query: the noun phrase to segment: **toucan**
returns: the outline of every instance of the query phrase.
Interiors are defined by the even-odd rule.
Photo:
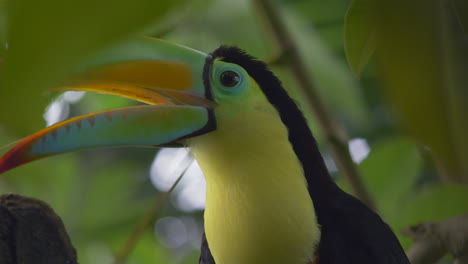
[[[145,147],[189,147],[201,167],[206,179],[206,208],[204,214],[205,233],[202,240],[200,264],[410,264],[398,240],[388,225],[373,211],[357,199],[340,189],[330,177],[312,133],[302,112],[267,65],[237,47],[223,46],[208,54],[161,40],[147,37],[138,37],[115,44],[85,58],[68,77],[57,84],[58,89],[104,93],[133,99],[145,104],[107,110],[72,118],[46,128],[24,139],[0,158],[0,173],[34,160],[61,153],[85,148],[134,146]]]

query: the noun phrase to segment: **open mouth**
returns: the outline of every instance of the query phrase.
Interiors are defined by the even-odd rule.
[[[206,133],[215,129],[216,123],[213,110],[217,104],[206,97],[207,92],[203,80],[203,69],[207,55],[191,49],[150,38],[138,38],[106,51],[95,59],[80,67],[72,77],[60,84],[57,90],[64,91],[83,91],[120,96],[147,104],[106,110],[72,118],[46,128],[24,139],[0,159],[0,173],[34,160],[64,152],[87,148],[119,146],[161,146],[177,143],[181,140]]]

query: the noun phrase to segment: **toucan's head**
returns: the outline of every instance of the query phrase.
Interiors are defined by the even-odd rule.
[[[64,152],[87,148],[118,146],[170,146],[183,145],[184,140],[216,130],[221,119],[227,119],[238,113],[262,108],[266,100],[258,84],[242,66],[248,60],[254,74],[262,74],[267,70],[263,63],[254,60],[237,48],[221,47],[211,54],[206,54],[181,46],[150,38],[135,38],[100,52],[77,68],[75,74],[63,81],[59,86],[61,90],[87,91],[122,96],[142,102],[147,105],[143,105],[107,110],[73,118],[44,129],[24,139],[0,159],[0,173],[34,160]],[[273,81],[280,85],[275,77]]]

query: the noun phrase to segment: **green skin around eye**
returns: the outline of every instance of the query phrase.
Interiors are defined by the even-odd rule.
[[[248,88],[248,83],[249,77],[246,71],[241,67],[237,65],[220,61],[215,61],[214,64],[212,76],[213,80],[213,88],[215,93],[216,101],[220,102],[225,100],[229,100],[229,97],[235,97],[247,92]],[[228,72],[232,72],[236,73],[239,77],[238,83],[232,86],[227,86],[222,83],[221,80],[223,74]]]
[[[216,102],[218,105],[214,111],[215,113],[217,122],[222,123],[227,120],[238,118],[250,111],[257,111],[275,113],[276,111],[268,102],[258,85],[243,68],[237,65],[220,61],[215,61],[212,70],[212,87]],[[233,87],[227,87],[223,85],[220,80],[221,75],[227,71],[234,71],[239,75],[240,79],[239,83]]]

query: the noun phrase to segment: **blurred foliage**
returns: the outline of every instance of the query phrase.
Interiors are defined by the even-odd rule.
[[[151,22],[161,18],[172,8],[181,5],[183,1],[168,1],[138,0],[130,2],[125,0],[111,1],[44,1],[24,0],[22,1],[6,1],[4,8],[8,14],[6,19],[8,27],[6,37],[9,47],[6,60],[4,77],[1,84],[0,97],[1,98],[0,111],[7,112],[15,108],[26,108],[35,113],[32,119],[18,111],[18,116],[25,122],[13,122],[2,115],[0,119],[9,129],[21,134],[29,133],[40,124],[39,114],[49,99],[42,92],[70,72],[71,65],[75,64],[84,56],[96,49],[140,31]],[[32,92],[40,96],[31,96]]]
[[[376,143],[373,147],[372,151],[368,157],[359,165],[366,183],[377,203],[377,206],[384,215],[393,215],[398,213],[401,203],[412,190],[420,175],[423,164],[423,162],[416,147],[407,140],[398,137],[394,138],[389,138],[384,141]],[[379,174],[379,177],[374,176]]]
[[[335,116],[352,129],[359,130],[365,130],[368,125],[369,115],[367,105],[365,105],[363,96],[357,82],[348,68],[342,59],[336,57],[328,46],[326,46],[316,30],[312,28],[305,18],[299,16],[291,11],[283,13],[287,20],[287,24],[298,44],[298,48],[303,56],[309,71],[312,75],[319,94],[329,109],[333,109]],[[306,105],[308,102],[299,97],[298,101]],[[312,116],[309,120],[313,120]],[[335,96],[339,94],[342,96]]]
[[[468,144],[465,135],[468,124],[466,100],[467,91],[466,86],[467,77],[462,69],[466,69],[468,54],[467,48],[468,44],[462,28],[466,21],[466,3],[459,1],[402,1],[382,2],[362,0],[353,1],[347,14],[345,42],[347,46],[348,62],[358,75],[376,48],[376,68],[381,78],[386,98],[402,127],[421,144],[428,146],[433,152],[439,165],[442,175],[445,179],[468,183],[468,169],[466,160],[468,159]]]
[[[458,21],[464,32],[464,33],[468,35],[468,4],[466,1],[460,0],[452,0],[452,7]]]
[[[374,51],[377,44],[377,35],[378,27],[375,9],[377,4],[376,1],[368,0],[356,0],[351,3],[346,16],[345,27],[345,32],[344,30],[345,38],[344,43],[348,62],[355,75],[359,77],[364,68],[369,61]]]
[[[343,124],[352,138],[360,137],[367,141],[371,149],[370,155],[359,165],[365,182],[376,202],[380,212],[398,234],[401,228],[426,220],[439,220],[468,211],[466,185],[459,184],[468,180],[467,158],[468,144],[465,134],[468,129],[466,74],[468,60],[467,38],[467,5],[465,0],[439,1],[397,1],[383,2],[364,0],[352,0],[348,6],[345,0],[282,0],[280,6],[289,28],[299,43],[300,51],[323,99],[333,116]],[[43,127],[44,122],[41,116],[55,94],[45,92],[47,87],[65,77],[75,63],[93,51],[131,35],[142,33],[163,38],[209,53],[221,44],[237,45],[259,58],[269,61],[280,53],[256,11],[248,0],[236,1],[223,0],[169,1],[138,0],[134,1],[116,1],[0,0],[0,147]],[[152,149],[112,149],[86,151],[54,157],[25,165],[0,177],[0,193],[14,192],[45,200],[62,216],[80,255],[81,263],[110,263],[158,192],[149,181],[149,168],[156,152]],[[163,238],[152,229],[147,231],[131,255],[128,263],[196,263],[198,258],[196,237],[177,248],[168,248]],[[78,103],[69,103],[70,112],[73,116],[132,103],[127,100],[109,96],[88,94]],[[282,63],[271,66],[301,105],[308,104],[295,89],[295,81]],[[202,212],[182,212],[170,202],[157,216],[191,217],[201,224]],[[305,113],[321,143],[324,136],[317,130],[311,113]],[[409,246],[409,241],[402,237],[405,247]]]

